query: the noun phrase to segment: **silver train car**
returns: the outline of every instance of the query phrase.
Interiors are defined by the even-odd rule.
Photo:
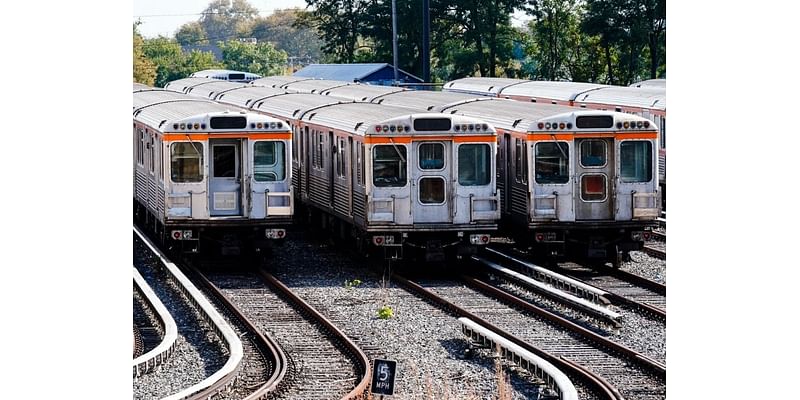
[[[328,90],[328,96],[335,96],[335,90],[348,89],[344,98],[367,96],[372,102],[418,110],[464,115],[482,119],[494,125],[498,132],[499,148],[497,160],[498,190],[501,194],[502,230],[516,233],[516,240],[529,243],[537,253],[557,256],[570,255],[591,261],[619,263],[632,250],[639,250],[660,213],[655,152],[657,129],[649,120],[625,113],[597,110],[580,110],[562,105],[522,102],[462,93],[419,91],[391,91],[374,97],[371,90],[357,91],[357,85]]]
[[[261,78],[263,76],[249,72],[221,69],[209,69],[207,70],[198,71],[190,75],[190,77],[205,78],[235,82],[250,82]]]
[[[285,122],[260,114],[171,91],[133,84],[133,129],[134,217],[169,249],[178,253],[213,255],[260,255],[285,238],[287,225],[291,225],[294,205],[291,184],[291,129]]]
[[[443,91],[492,96],[530,102],[558,104],[589,109],[608,110],[633,114],[649,119],[659,130],[658,152],[659,156],[659,169],[658,173],[662,196],[662,204],[666,207],[666,84],[664,78],[640,82],[636,87],[628,87],[576,82],[533,81],[519,79],[475,77],[453,80],[444,84]]]
[[[379,251],[389,258],[410,258],[431,261],[440,261],[475,253],[478,247],[487,244],[496,230],[500,212],[494,158],[497,148],[496,130],[483,120],[467,116],[424,113],[413,113],[406,109],[306,93],[282,93],[282,87],[230,87],[226,90],[211,89],[205,84],[181,80],[169,83],[168,88],[180,88],[194,95],[228,104],[244,107],[289,122],[294,129],[298,179],[295,188],[311,219],[345,239],[354,241],[362,249]]]

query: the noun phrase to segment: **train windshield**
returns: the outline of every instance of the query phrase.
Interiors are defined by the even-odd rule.
[[[486,185],[490,183],[491,177],[491,152],[489,144],[461,144],[458,150],[458,180],[460,185],[465,186],[471,186]]]
[[[256,182],[279,181],[284,180],[285,176],[285,155],[284,157],[285,144],[280,141],[259,141],[254,144],[254,178]]]
[[[407,181],[406,148],[404,145],[378,145],[373,148],[373,184],[377,187],[401,187],[405,186]]]
[[[199,182],[203,180],[203,174],[202,170],[203,160],[203,143],[178,142],[171,145],[171,177],[172,181],[177,183],[194,182]]]
[[[562,142],[545,142],[541,143],[537,143],[535,147],[535,179],[537,184],[563,184],[569,182],[569,148],[567,144]]]
[[[623,141],[620,145],[620,179],[624,182],[649,182],[652,178],[652,144],[648,141]]]

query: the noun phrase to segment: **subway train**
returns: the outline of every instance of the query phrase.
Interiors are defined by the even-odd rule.
[[[617,265],[632,250],[640,249],[659,212],[655,154],[655,128],[649,121],[626,114],[606,111],[582,111],[566,106],[537,103],[525,103],[471,94],[444,92],[416,91],[335,81],[314,80],[292,81],[286,77],[266,77],[254,82],[277,81],[278,85],[270,85],[267,89],[279,92],[289,90],[319,93],[318,102],[348,101],[357,100],[406,108],[411,111],[453,113],[483,119],[497,127],[500,142],[496,168],[498,191],[501,195],[502,229],[533,248],[538,255],[579,257],[596,262],[611,262]],[[208,98],[223,98],[230,95],[207,90]],[[259,92],[255,87],[227,92]],[[301,88],[291,82],[306,83]],[[553,117],[565,123],[552,123]],[[239,104],[253,104],[240,99]]]
[[[466,116],[412,111],[408,109],[308,93],[288,93],[282,86],[248,86],[190,78],[167,83],[166,88],[224,104],[241,107],[279,119],[292,126],[294,133],[293,171],[297,178],[293,185],[300,204],[304,205],[309,219],[365,251],[373,251],[392,259],[413,259],[429,261],[443,261],[475,253],[478,247],[489,243],[500,216],[500,196],[498,192],[494,159],[497,149],[497,135],[493,126],[482,119]]]
[[[275,80],[281,90],[303,91],[346,100],[357,100],[402,107],[418,111],[453,113],[481,118],[493,124],[498,131],[499,149],[497,161],[498,190],[501,194],[502,232],[512,234],[518,242],[527,244],[535,253],[554,258],[580,258],[588,262],[620,264],[630,251],[641,249],[660,212],[655,151],[657,144],[652,122],[623,113],[603,110],[577,110],[565,102],[519,102],[486,95],[485,90],[479,93],[418,91],[327,80],[293,81],[282,78],[266,77],[252,83]],[[563,117],[565,126],[549,124],[548,118]],[[606,122],[596,126],[590,124],[592,120]],[[546,131],[542,133],[538,126],[541,122]],[[558,157],[549,154],[558,149]]]
[[[292,223],[293,203],[290,162],[292,149],[292,132],[285,122],[261,114],[176,92],[133,83],[133,202],[135,219],[169,250],[182,254],[264,256],[270,248],[284,241],[287,227]]]
[[[666,207],[666,79],[653,79],[634,84],[629,87],[577,82],[537,81],[505,78],[471,77],[454,80],[443,84],[443,91],[500,97],[529,102],[559,104],[587,109],[606,110],[629,113],[649,119],[659,130],[658,150],[659,160],[658,176],[662,197],[662,205]]]

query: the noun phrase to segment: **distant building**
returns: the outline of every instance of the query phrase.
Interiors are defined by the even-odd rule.
[[[293,76],[353,82],[369,83],[375,85],[393,85],[394,81],[394,70],[392,65],[385,63],[362,63],[358,64],[311,64],[294,73]],[[398,68],[398,81],[401,83],[423,83],[422,79],[406,72]]]

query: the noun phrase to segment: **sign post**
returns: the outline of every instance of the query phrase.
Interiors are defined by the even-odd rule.
[[[374,359],[373,366],[371,388],[371,393],[383,395],[392,396],[394,392],[394,386],[397,369],[397,365],[396,361],[392,360]]]

